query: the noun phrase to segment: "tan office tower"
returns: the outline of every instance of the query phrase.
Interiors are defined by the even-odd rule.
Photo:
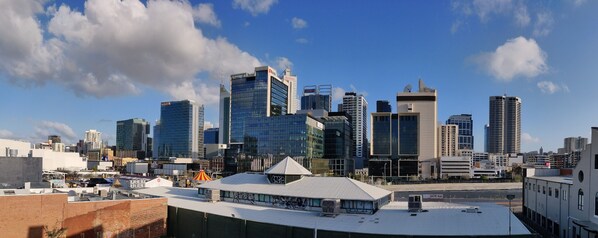
[[[487,137],[488,145],[487,152],[497,154],[516,153],[520,153],[521,123],[521,99],[518,97],[509,97],[505,96],[491,96],[489,99],[489,124]]]
[[[409,177],[416,176],[423,179],[435,177],[435,172],[437,167],[436,158],[438,158],[437,133],[437,93],[435,89],[426,87],[420,78],[418,92],[411,92],[411,85],[406,86],[403,92],[397,94],[398,130],[399,136],[398,140],[399,146],[399,171],[398,175],[402,177]]]
[[[296,112],[299,108],[299,101],[297,97],[297,81],[298,79],[296,75],[292,75],[291,71],[292,70],[288,68],[283,71],[282,80],[286,82],[289,86],[288,91],[289,96],[288,97],[288,113],[293,114],[297,113]]]
[[[450,125],[440,125],[438,128],[438,137],[439,135],[438,143],[439,147],[438,152],[440,157],[446,157],[444,156],[453,157],[459,155],[458,140],[459,134],[458,135],[459,128],[457,125],[453,125],[449,124]]]

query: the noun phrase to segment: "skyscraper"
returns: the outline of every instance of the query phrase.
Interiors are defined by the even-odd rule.
[[[303,91],[303,95],[301,98],[301,110],[315,110],[322,109],[331,112],[332,98],[331,94],[332,90],[332,85],[320,85],[318,86],[305,86]]]
[[[220,144],[224,144],[228,145],[230,143],[229,139],[230,135],[230,105],[231,97],[230,92],[223,86],[225,85],[220,85],[220,90],[219,113],[219,131],[218,140]]]
[[[367,132],[367,108],[368,104],[363,95],[359,94],[359,95],[354,92],[348,92],[344,94],[342,106],[342,111],[347,113],[351,117],[351,121],[353,132],[353,141],[355,144],[352,149],[352,154],[357,158],[366,158],[369,153],[368,151]],[[356,168],[361,168],[362,165],[360,159],[356,160]]]
[[[397,94],[398,130],[399,176],[418,176],[424,179],[431,178],[434,174],[436,164],[434,160],[438,157],[437,132],[437,90],[426,87],[421,79],[419,79],[419,92],[412,92],[411,85],[407,85],[403,92]]]
[[[286,82],[288,84],[289,90],[288,88],[289,98],[288,106],[289,108],[288,113],[295,114],[299,107],[299,102],[297,98],[297,88],[298,84],[297,79],[298,79],[296,75],[292,75],[291,71],[292,70],[288,68],[283,71],[282,80]]]
[[[474,150],[473,122],[471,114],[462,114],[460,115],[454,115],[450,116],[446,123],[448,125],[457,125],[459,129],[458,134],[458,146],[460,150]]]
[[[161,102],[161,108],[159,134],[159,142],[158,146],[159,158],[177,157],[188,158],[203,158],[203,129],[204,125],[203,105],[199,105],[192,100],[183,100],[181,101]]]
[[[132,119],[117,121],[116,136],[116,151],[136,151],[137,157],[141,159],[145,158],[147,152],[148,144],[147,146],[148,136],[150,132],[150,126],[149,122],[144,119],[136,118]]]
[[[510,153],[520,153],[521,121],[521,99],[517,97],[509,97],[505,96],[491,96],[489,99],[489,116],[488,141],[488,152],[501,154]]]
[[[439,138],[438,141],[439,149],[438,147],[439,156],[442,157],[448,156],[451,157],[457,156],[459,151],[458,146],[458,133],[459,129],[458,125],[448,124],[450,125],[440,125],[438,128],[438,134]]]
[[[159,157],[159,148],[160,142],[159,144],[160,136],[160,120],[157,120],[155,125],[153,128],[152,155],[152,156],[154,159],[158,159]]]
[[[204,144],[219,144],[219,128],[210,128],[205,130],[204,131]]]
[[[257,117],[265,117],[285,115],[289,112],[288,106],[289,104],[289,84],[278,77],[275,70],[268,66],[256,67],[254,73],[244,73],[231,75],[231,87],[230,144],[243,145],[246,120]]]

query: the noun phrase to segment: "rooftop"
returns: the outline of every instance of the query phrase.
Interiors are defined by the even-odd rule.
[[[199,185],[200,188],[218,189],[219,190],[241,192],[298,197],[309,198],[336,198],[350,200],[375,200],[390,195],[390,191],[373,186],[351,179],[344,177],[304,177],[299,180],[286,184],[271,184],[267,178],[268,175],[252,173],[242,173],[209,182]]]
[[[287,157],[281,161],[264,172],[267,174],[292,175],[312,175],[312,173],[290,157]]]
[[[312,229],[372,234],[439,236],[480,236],[507,235],[509,225],[508,208],[495,204],[483,203],[453,204],[437,202],[424,202],[423,207],[429,212],[415,213],[408,213],[406,202],[393,202],[383,207],[379,211],[372,215],[341,214],[333,218],[320,216],[319,212],[282,209],[270,207],[224,202],[213,203],[204,201],[197,197],[197,190],[195,189],[157,187],[148,189],[137,190],[138,192],[150,195],[167,197],[169,206],[204,212],[217,215],[273,224],[307,228]],[[531,235],[525,226],[511,213],[512,235]],[[480,212],[469,213],[463,211],[472,207],[478,207]]]
[[[570,176],[530,176],[532,177],[528,177],[528,178],[546,181],[559,183],[568,184],[573,184],[572,177]]]

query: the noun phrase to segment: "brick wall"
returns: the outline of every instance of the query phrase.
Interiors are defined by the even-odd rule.
[[[68,237],[142,237],[159,237],[166,234],[167,198],[124,200],[85,202],[67,202],[67,194],[45,194],[43,195],[28,195],[0,196],[0,205],[3,215],[0,219],[0,229],[3,237],[42,237],[44,224],[50,228],[59,227],[66,227]]]

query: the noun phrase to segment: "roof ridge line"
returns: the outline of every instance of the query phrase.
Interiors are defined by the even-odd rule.
[[[372,196],[360,186],[355,182],[359,182],[356,180],[354,180],[350,178],[346,177],[343,178],[347,179],[353,184],[357,187],[364,193],[372,199],[376,199]]]

